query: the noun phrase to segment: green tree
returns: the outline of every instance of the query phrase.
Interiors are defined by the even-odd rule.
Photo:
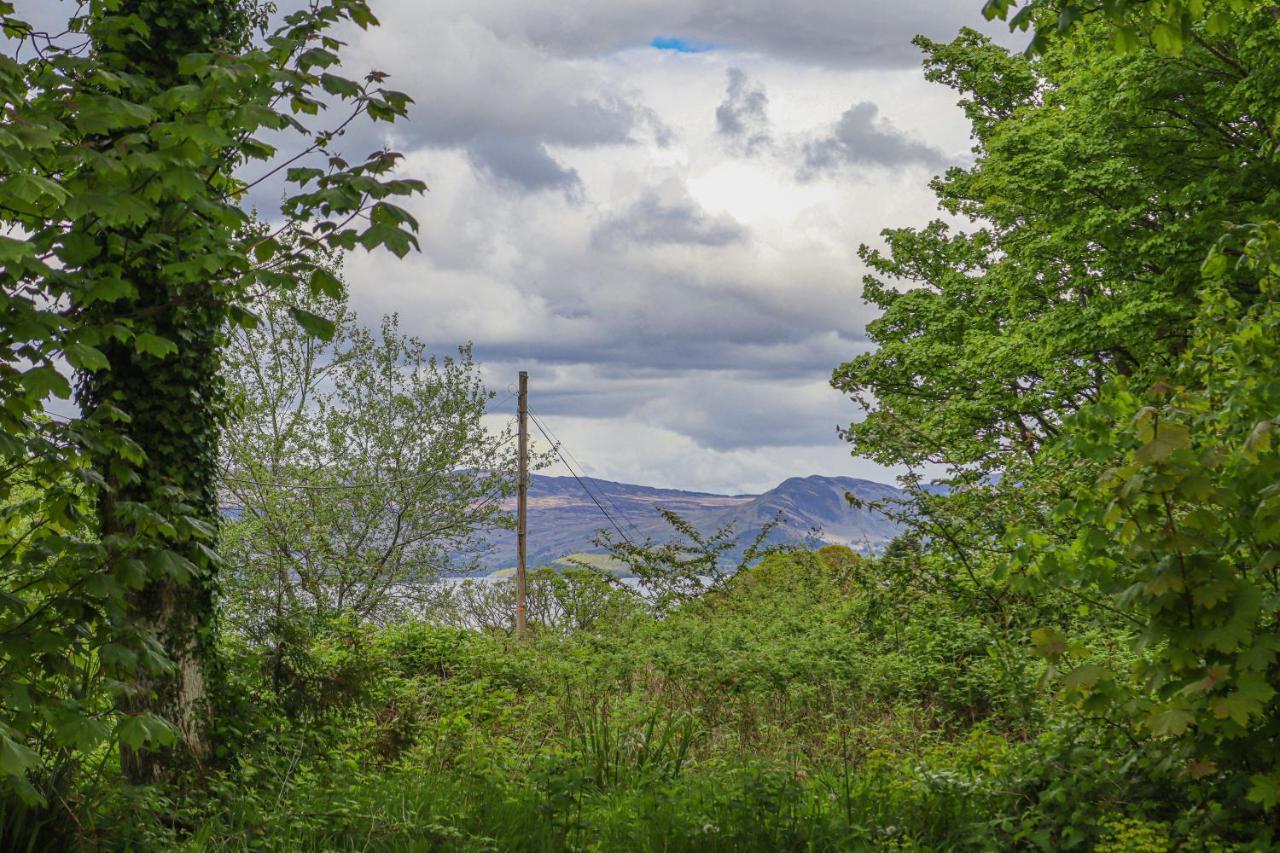
[[[865,280],[864,298],[884,311],[867,329],[877,349],[837,368],[832,383],[866,407],[867,416],[847,431],[855,452],[891,464],[939,463],[960,470],[1000,471],[1038,451],[1059,433],[1064,418],[1094,399],[1111,375],[1149,377],[1166,369],[1185,344],[1197,303],[1200,264],[1221,234],[1223,221],[1246,221],[1275,213],[1280,175],[1273,128],[1260,118],[1280,108],[1280,27],[1259,22],[1210,49],[1195,47],[1174,63],[1149,50],[1116,56],[1097,33],[1083,30],[1034,61],[1010,55],[972,31],[946,45],[918,39],[927,52],[926,76],[959,90],[973,129],[976,160],[971,168],[953,168],[933,185],[944,211],[972,222],[972,231],[958,232],[945,222],[884,232],[888,250],[861,250],[874,273]],[[1256,296],[1256,286],[1243,278],[1236,285],[1245,304]]]
[[[1098,664],[1068,633],[1046,626],[1035,637],[1038,650],[1065,673],[1061,686],[1080,705],[1163,740],[1168,757],[1190,778],[1211,780],[1228,819],[1242,832],[1262,808],[1280,806],[1280,705],[1274,685],[1280,680],[1280,348],[1280,228],[1271,222],[1230,235],[1205,266],[1207,284],[1191,342],[1168,380],[1142,389],[1121,378],[1108,386],[1099,402],[1076,415],[1054,453],[1104,462],[1100,479],[1081,488],[1057,510],[1076,527],[1076,536],[1062,545],[1027,528],[1009,532],[1022,557],[1021,583],[1055,582],[1104,595],[1129,618],[1141,664],[1130,672]],[[1255,277],[1260,294],[1247,307],[1233,293],[1235,268]]]
[[[95,0],[77,5],[61,35],[37,32],[16,17],[13,3],[0,2],[3,30],[14,51],[0,58],[6,124],[0,139],[0,216],[8,236],[0,237],[0,391],[6,538],[0,551],[8,596],[0,632],[4,702],[0,773],[30,799],[39,799],[27,776],[110,737],[118,739],[127,773],[135,780],[155,780],[184,756],[200,761],[209,755],[208,708],[217,570],[217,447],[225,406],[218,364],[227,322],[253,323],[241,300],[247,288],[334,290],[333,276],[310,260],[321,250],[385,246],[402,255],[414,245],[412,218],[389,199],[424,189],[420,182],[392,177],[398,155],[384,151],[351,165],[333,147],[340,129],[360,116],[389,121],[406,114],[408,97],[382,87],[383,74],[352,80],[340,75],[335,26],[376,24],[365,0],[318,0],[270,25],[271,7],[246,0]],[[252,230],[241,202],[250,186],[278,176],[290,185],[277,232]],[[82,418],[52,427],[42,413],[50,397],[71,397],[67,368],[74,372]],[[301,155],[280,163],[269,133],[303,138]],[[330,126],[308,127],[329,106],[346,111]],[[13,484],[35,485],[37,498],[11,503]],[[176,735],[183,745],[178,754],[152,748]]]
[[[1252,14],[1273,14],[1277,6],[1270,0],[1128,0],[1028,0],[1020,5],[1016,0],[986,0],[981,9],[987,20],[999,19],[1008,21],[1010,30],[1034,33],[1026,52],[1037,53],[1046,50],[1054,38],[1070,32],[1077,22],[1103,19],[1110,30],[1112,44],[1119,53],[1133,51],[1146,42],[1166,56],[1180,56],[1188,43],[1205,44],[1205,38],[1226,35],[1245,17]]]
[[[855,447],[889,461],[948,464],[953,490],[917,498],[915,528],[924,553],[912,562],[942,578],[941,591],[970,589],[988,600],[1004,639],[1026,632],[1064,694],[1082,712],[1070,725],[1096,739],[1123,774],[1162,793],[1157,807],[1186,827],[1200,826],[1263,845],[1274,840],[1280,774],[1277,765],[1275,513],[1276,293],[1280,167],[1276,153],[1280,31],[1271,4],[1235,4],[1230,26],[1202,22],[1198,4],[1099,4],[1123,17],[1062,26],[1065,37],[1033,45],[1034,59],[1009,56],[970,32],[948,46],[928,43],[927,74],[964,92],[978,161],[934,182],[944,210],[974,223],[973,233],[956,233],[946,224],[886,232],[888,252],[863,251],[875,271],[866,293],[885,313],[870,328],[881,348],[836,370],[835,384],[864,401],[870,415],[849,429]],[[1156,43],[1117,51],[1113,36],[1117,21],[1147,22]],[[1160,15],[1190,13],[1178,49],[1160,44]],[[1043,2],[1034,17],[1067,7]],[[1054,781],[1046,798],[1066,790]]]
[[[227,564],[223,586],[233,627],[261,641],[279,643],[295,623],[322,622],[336,615],[382,621],[430,609],[437,593],[433,584],[442,574],[469,570],[488,530],[509,521],[502,501],[513,492],[516,452],[512,428],[490,433],[482,420],[493,393],[484,389],[468,345],[443,361],[427,354],[423,342],[399,332],[396,316],[385,317],[378,334],[362,327],[342,299],[308,300],[307,310],[334,319],[335,333],[329,341],[318,341],[292,322],[286,304],[264,291],[256,328],[234,331],[223,368],[236,413],[223,436],[223,496],[238,516],[223,533]]]
[[[700,530],[692,523],[673,511],[659,508],[660,515],[672,530],[663,542],[648,538],[638,543],[620,531],[600,530],[593,542],[615,561],[626,566],[636,578],[647,599],[660,613],[724,588],[736,576],[749,570],[767,557],[790,549],[770,542],[771,535],[780,522],[780,516],[764,524],[750,542],[743,543],[731,521],[708,533]],[[591,566],[582,561],[578,566],[590,570]]]

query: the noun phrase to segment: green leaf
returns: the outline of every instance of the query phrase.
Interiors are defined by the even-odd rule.
[[[349,79],[328,73],[320,74],[320,85],[327,93],[346,98],[356,97],[361,93],[361,87],[357,83]]]
[[[1210,36],[1221,37],[1231,34],[1232,20],[1229,14],[1221,11],[1218,11],[1210,15],[1206,23],[1206,29]]]
[[[361,245],[368,250],[372,250],[378,246],[384,246],[392,251],[397,257],[404,258],[416,245],[416,241],[411,234],[392,224],[385,222],[376,222],[360,234],[359,239]]]
[[[106,739],[110,733],[109,724],[101,719],[83,716],[78,713],[74,713],[56,724],[54,731],[55,740],[59,745],[70,746],[82,751],[91,750]]]
[[[1175,57],[1180,56],[1183,50],[1184,37],[1181,28],[1165,22],[1156,24],[1152,31],[1152,40],[1158,52],[1163,55]]]
[[[1229,718],[1242,727],[1247,727],[1251,716],[1263,716],[1263,707],[1261,703],[1240,691],[1236,691],[1226,696],[1216,697],[1210,701],[1210,708],[1216,718],[1221,719]]]
[[[80,343],[73,343],[66,346],[64,353],[69,363],[77,369],[92,372],[107,368],[111,366],[105,354],[95,347]]]
[[[76,231],[72,231],[62,237],[62,245],[57,254],[64,264],[70,267],[78,266],[98,255],[100,250],[97,240],[91,235]]]
[[[289,307],[289,313],[307,334],[322,340],[331,340],[336,330],[334,322],[311,312],[297,307]]]
[[[1222,252],[1215,249],[1208,256],[1201,266],[1201,274],[1203,278],[1210,279],[1219,278],[1227,274],[1230,267],[1230,263],[1228,257]]]
[[[1246,796],[1249,801],[1259,804],[1266,810],[1270,810],[1280,803],[1280,774],[1272,773],[1270,774],[1256,774],[1250,777],[1250,788]]]
[[[259,325],[260,319],[257,315],[239,306],[234,305],[229,307],[229,313],[231,321],[240,328],[247,329],[255,329]]]
[[[1064,677],[1062,683],[1064,688],[1071,690],[1086,690],[1093,687],[1108,671],[1102,667],[1094,664],[1083,664]]]
[[[275,239],[269,238],[255,244],[253,250],[254,258],[260,263],[264,263],[270,260],[280,248],[279,244]]]
[[[1260,455],[1270,450],[1272,445],[1272,435],[1276,425],[1275,421],[1265,420],[1256,424],[1249,434],[1244,443],[1242,450],[1243,455],[1249,462],[1256,463]]]
[[[19,777],[24,776],[26,772],[39,766],[41,762],[38,754],[28,747],[0,732],[0,773],[13,777]]]
[[[158,358],[163,358],[177,351],[177,345],[169,339],[147,332],[143,332],[136,335],[134,339],[134,346],[137,352],[149,355]]]
[[[1031,632],[1031,640],[1037,654],[1047,659],[1052,660],[1062,655],[1067,650],[1067,641],[1064,635],[1055,629],[1049,628],[1038,628]]]
[[[287,170],[286,175],[286,180],[291,183],[295,183],[303,186],[313,180],[323,177],[324,171],[318,168],[310,167],[295,167]]]
[[[71,392],[71,388],[65,376],[52,366],[40,366],[27,371],[22,374],[21,383],[28,394],[38,399],[42,399],[51,395],[64,399],[69,399]]]
[[[1003,20],[1007,16],[1007,12],[1010,4],[1010,0],[986,0],[982,8],[982,13],[985,19],[989,21],[994,20],[998,18]]]
[[[149,738],[148,727],[142,715],[124,716],[117,727],[117,735],[121,743],[128,748],[136,750],[146,744]]]
[[[1057,26],[1058,31],[1061,35],[1067,33],[1082,14],[1080,7],[1069,4],[1062,7],[1058,15]]]
[[[205,70],[212,63],[214,58],[212,54],[206,53],[190,53],[181,57],[178,62],[178,68],[179,74],[186,76],[194,76]]]
[[[1190,447],[1190,432],[1186,426],[1173,422],[1160,422],[1152,439],[1134,453],[1134,459],[1141,464],[1150,465],[1165,461],[1176,451]]]
[[[158,549],[149,554],[146,561],[153,572],[171,577],[180,582],[185,582],[197,571],[197,567],[188,560],[175,552],[167,549]]]
[[[1148,727],[1154,735],[1161,737],[1170,736],[1178,736],[1184,733],[1194,721],[1194,716],[1183,708],[1174,707],[1157,712],[1149,716],[1146,722]]]
[[[318,267],[312,271],[310,279],[310,288],[313,293],[321,294],[332,299],[341,299],[344,289],[342,281],[335,275],[323,267]]]

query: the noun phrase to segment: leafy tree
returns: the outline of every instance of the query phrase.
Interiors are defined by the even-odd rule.
[[[732,521],[707,534],[673,511],[660,509],[660,513],[673,532],[668,541],[655,541],[649,537],[638,544],[620,532],[617,537],[608,529],[601,530],[594,542],[615,560],[626,565],[639,582],[647,598],[660,613],[711,592],[722,589],[733,577],[748,570],[769,555],[783,551],[784,547],[769,543],[769,538],[780,519],[773,519],[762,527],[749,543],[743,544],[737,535]]]
[[[1116,51],[1129,52],[1137,49],[1146,41],[1166,56],[1180,56],[1189,42],[1205,43],[1205,38],[1226,35],[1246,15],[1259,13],[1272,14],[1276,6],[1269,0],[1133,0],[1028,0],[1019,7],[1017,0],[986,0],[981,9],[987,20],[1007,20],[1011,31],[1034,32],[1027,49],[1028,54],[1045,51],[1055,37],[1067,33],[1080,21],[1102,18],[1111,31],[1111,41]]]
[[[592,633],[617,627],[631,617],[645,612],[644,602],[634,591],[608,573],[586,567],[543,567],[529,573],[527,595],[528,622],[542,630],[570,635]],[[511,634],[515,631],[516,590],[514,577],[467,579],[452,587],[437,613],[446,621],[464,628]]]
[[[1196,47],[1174,63],[1149,50],[1118,57],[1096,33],[1082,30],[1035,61],[1012,56],[971,31],[947,45],[917,40],[927,50],[926,75],[959,90],[974,132],[976,164],[953,169],[933,184],[945,212],[970,220],[974,230],[960,233],[940,219],[923,228],[884,231],[888,250],[861,250],[874,273],[866,279],[864,297],[884,312],[867,330],[877,349],[837,368],[832,383],[863,404],[869,414],[847,432],[855,452],[892,464],[942,463],[958,470],[999,471],[1034,455],[1060,432],[1063,419],[1097,397],[1103,384],[1116,373],[1149,378],[1168,368],[1185,344],[1197,303],[1200,264],[1228,221],[1245,221],[1275,212],[1280,179],[1273,130],[1263,118],[1280,107],[1280,28],[1260,22],[1209,49]],[[1244,303],[1256,297],[1256,285],[1242,278],[1235,284]]]
[[[1276,152],[1280,31],[1269,4],[1237,4],[1229,26],[1199,22],[1198,4],[1105,4],[1099,6],[1151,25],[1157,43],[1117,53],[1107,22],[1063,23],[1070,36],[1034,45],[1035,59],[1011,57],[970,32],[946,47],[928,42],[927,74],[965,92],[978,162],[934,182],[944,209],[974,222],[974,233],[956,233],[944,223],[886,233],[888,252],[863,251],[879,277],[868,280],[867,294],[885,313],[870,328],[881,349],[839,368],[834,383],[864,401],[871,413],[848,433],[855,447],[891,462],[948,464],[954,489],[917,499],[918,566],[944,580],[936,589],[972,589],[989,599],[1007,638],[1032,626],[1031,643],[1080,714],[1069,723],[1099,743],[1124,774],[1157,781],[1165,814],[1263,845],[1274,841],[1277,765],[1275,520],[1271,497],[1279,474],[1272,444],[1277,401],[1275,288],[1280,175]],[[1159,16],[1185,9],[1191,16],[1178,49],[1159,44]],[[1036,16],[1067,7],[1043,2]],[[1044,796],[1060,796],[1064,786],[1054,781]]]
[[[426,354],[423,342],[399,332],[396,316],[384,317],[379,334],[364,329],[341,299],[306,300],[307,311],[332,318],[336,332],[329,341],[318,341],[290,319],[288,305],[264,291],[255,328],[234,330],[225,358],[225,376],[236,413],[224,435],[222,488],[237,517],[223,533],[228,562],[223,584],[232,625],[258,639],[277,643],[293,623],[321,622],[338,615],[381,621],[429,608],[435,599],[433,584],[443,573],[466,571],[490,528],[508,521],[501,501],[513,492],[516,461],[512,429],[492,434],[483,423],[486,405],[495,396],[483,386],[468,345],[442,361]]]
[[[131,779],[156,780],[182,757],[206,760],[217,566],[217,448],[226,405],[219,364],[223,331],[229,322],[254,323],[242,300],[247,289],[333,291],[333,276],[310,259],[324,250],[385,246],[402,255],[414,246],[414,220],[390,200],[424,189],[420,182],[392,177],[398,155],[383,151],[352,165],[333,147],[340,129],[359,116],[391,121],[405,114],[409,98],[382,86],[383,74],[355,81],[338,73],[340,42],[330,33],[347,22],[363,28],[376,23],[365,0],[316,0],[271,26],[270,7],[247,0],[96,0],[76,6],[62,34],[40,33],[17,18],[11,2],[0,2],[4,33],[14,51],[0,58],[0,87],[7,115],[0,141],[0,218],[8,235],[0,238],[0,445],[4,515],[0,560],[7,594],[0,622],[0,690],[6,696],[0,731],[0,774],[31,802],[40,798],[27,777],[115,737]],[[276,232],[252,230],[241,200],[254,184],[282,176],[289,186]],[[41,414],[51,397],[71,397],[70,368],[82,416],[63,426]],[[301,155],[281,163],[267,133],[303,138]],[[333,126],[308,127],[329,106],[347,111]],[[178,755],[153,748],[177,735],[183,747]]]
[[[1190,778],[1212,780],[1231,820],[1243,829],[1258,807],[1273,809],[1280,803],[1280,705],[1274,685],[1280,680],[1280,391],[1280,228],[1272,222],[1231,235],[1205,265],[1207,285],[1191,343],[1167,381],[1142,389],[1121,378],[1107,388],[1101,400],[1072,419],[1068,436],[1053,452],[1105,463],[1100,481],[1080,489],[1057,510],[1077,526],[1076,537],[1061,546],[1032,530],[1010,531],[1023,556],[1023,584],[1047,578],[1106,595],[1130,620],[1141,664],[1129,673],[1091,659],[1088,648],[1048,626],[1035,635],[1037,649],[1066,674],[1061,684],[1070,697],[1095,713],[1105,713],[1166,742],[1168,752]],[[1233,267],[1255,277],[1260,295],[1246,307],[1233,292]]]

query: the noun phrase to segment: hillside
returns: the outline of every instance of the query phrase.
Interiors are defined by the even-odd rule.
[[[781,519],[770,538],[772,542],[797,544],[823,542],[846,544],[858,550],[877,550],[897,532],[897,525],[881,514],[851,507],[845,497],[846,492],[867,500],[893,499],[902,493],[891,486],[858,478],[813,476],[789,479],[760,495],[724,495],[647,487],[585,477],[584,484],[632,540],[666,541],[671,531],[659,513],[663,508],[677,513],[706,533],[733,522],[743,545],[749,543],[770,519]],[[601,552],[591,541],[609,522],[575,478],[532,475],[530,484],[528,557],[530,566],[546,565],[570,554]],[[502,530],[491,535],[489,548],[479,557],[482,568],[492,571],[510,567],[514,563],[515,531]],[[506,507],[514,512],[514,500]]]

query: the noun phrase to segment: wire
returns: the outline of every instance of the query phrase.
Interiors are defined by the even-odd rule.
[[[560,451],[558,443],[554,441],[543,426],[539,418],[530,411],[530,417],[544,437],[551,445],[553,450],[580,486],[623,539],[633,548],[637,547],[586,485]]]
[[[605,491],[601,490],[600,494],[615,512],[622,517],[629,527],[638,537],[643,535],[637,526],[629,516]],[[554,440],[554,447],[563,448],[569,459],[573,461],[583,473],[584,478],[586,467],[545,424],[539,420],[541,427],[546,430],[546,434],[550,434],[550,440]],[[528,408],[529,413],[533,418],[538,419],[538,415]],[[567,461],[565,467],[569,467]]]

